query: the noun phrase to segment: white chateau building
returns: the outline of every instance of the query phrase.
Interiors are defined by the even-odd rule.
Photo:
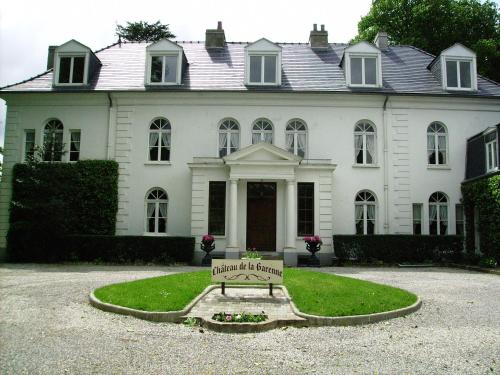
[[[448,234],[463,233],[460,183],[464,180],[466,139],[500,122],[500,85],[476,74],[476,53],[457,43],[435,57],[412,46],[389,46],[387,34],[379,33],[374,43],[362,42],[354,45],[330,44],[324,27],[311,31],[309,43],[274,43],[264,38],[252,43],[227,43],[220,23],[216,30],[207,30],[205,42],[117,43],[94,52],[74,39],[49,51],[47,72],[0,90],[0,97],[7,101],[4,174],[0,192],[0,246],[5,246],[11,190],[11,167],[26,158],[33,146],[51,139],[53,149],[44,156],[49,160],[114,159],[119,163],[119,202],[116,235],[193,235],[196,239],[196,259],[202,258],[199,243],[203,234],[210,233],[216,237],[216,251],[233,259],[249,247],[282,253],[286,264],[295,265],[299,254],[306,254],[303,236],[320,235],[324,244],[319,254],[323,263],[332,262],[332,234]]]

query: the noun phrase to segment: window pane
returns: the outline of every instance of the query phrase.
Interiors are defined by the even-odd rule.
[[[471,75],[470,62],[466,61],[461,61],[460,64],[460,79],[461,87],[464,88],[471,88]]]
[[[70,72],[71,58],[69,57],[62,57],[61,59],[60,57],[59,72],[59,83],[68,83],[70,82],[69,77],[70,79]]]
[[[298,191],[297,224],[298,224],[297,231],[298,236],[309,236],[314,235],[314,183],[298,183],[297,186]]]
[[[173,83],[177,82],[177,56],[165,56],[165,70],[164,81],[169,83]]]
[[[365,58],[365,84],[375,84],[377,83],[376,76],[376,59],[374,58]]]
[[[84,75],[84,68],[85,58],[83,57],[74,57],[73,68],[73,78],[72,83],[83,83]]]
[[[261,56],[250,56],[250,82],[261,82]]]
[[[72,131],[70,134],[70,161],[77,161],[79,160],[80,148],[80,141],[81,135],[80,131]]]
[[[162,76],[162,56],[152,56],[151,65],[151,76],[150,81],[153,82],[161,82]]]
[[[354,84],[362,84],[362,59],[360,58],[351,58],[350,63],[351,61],[351,83]]]
[[[210,181],[209,186],[209,222],[208,229],[210,234],[217,235],[225,235],[225,216],[226,194],[226,182],[222,181]]]
[[[27,130],[25,133],[25,159],[33,156],[34,155],[35,135],[35,131],[33,130]]]
[[[447,86],[450,87],[458,87],[457,76],[457,62],[455,61],[447,61],[446,63],[447,77]]]
[[[276,56],[265,56],[264,59],[265,59],[264,66],[264,82],[269,83],[275,83],[276,81]]]

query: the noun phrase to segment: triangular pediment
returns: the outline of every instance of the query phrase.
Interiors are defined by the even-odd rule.
[[[72,39],[67,42],[61,45],[56,48],[56,52],[68,52],[70,53],[91,52],[90,48],[79,42],[73,39]]]
[[[474,57],[476,56],[475,52],[470,49],[459,43],[455,43],[455,44],[450,47],[449,47],[441,52],[441,55],[447,56],[464,57]]]
[[[223,158],[225,162],[247,161],[250,162],[293,162],[297,163],[301,161],[302,158],[269,143],[262,142],[244,148],[229,155]]]
[[[152,43],[145,48],[149,51],[164,52],[176,51],[180,51],[183,50],[181,46],[174,42],[167,39],[162,39],[160,40]]]
[[[278,45],[272,42],[265,38],[262,38],[246,46],[247,51],[272,51],[277,52],[281,51],[282,48]]]
[[[378,53],[381,51],[374,45],[366,41],[362,41],[358,43],[350,46],[345,49],[344,52],[355,53]]]

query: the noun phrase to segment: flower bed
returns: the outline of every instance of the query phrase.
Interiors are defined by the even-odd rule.
[[[268,319],[268,316],[263,312],[259,314],[242,313],[238,314],[221,312],[213,315],[212,319],[219,322],[230,323],[259,323],[264,321]]]

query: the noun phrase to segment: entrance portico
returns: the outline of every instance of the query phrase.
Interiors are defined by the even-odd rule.
[[[282,253],[285,264],[293,266],[297,264],[298,253],[307,254],[302,238],[298,238],[297,227],[297,183],[305,182],[314,183],[316,193],[314,199],[314,232],[306,235],[318,234],[323,238],[324,246],[321,251],[324,255],[324,263],[328,263],[332,255],[331,241],[332,231],[331,225],[332,221],[331,195],[332,175],[335,165],[329,160],[306,160],[268,143],[260,143],[246,147],[223,158],[196,158],[190,165],[193,180],[192,211],[192,233],[198,243],[202,235],[208,232],[207,209],[206,204],[208,200],[207,189],[201,186],[212,181],[228,181],[226,204],[226,236],[216,236],[216,252],[223,251],[226,258],[237,258],[249,247],[254,247],[258,250],[275,251]]]

